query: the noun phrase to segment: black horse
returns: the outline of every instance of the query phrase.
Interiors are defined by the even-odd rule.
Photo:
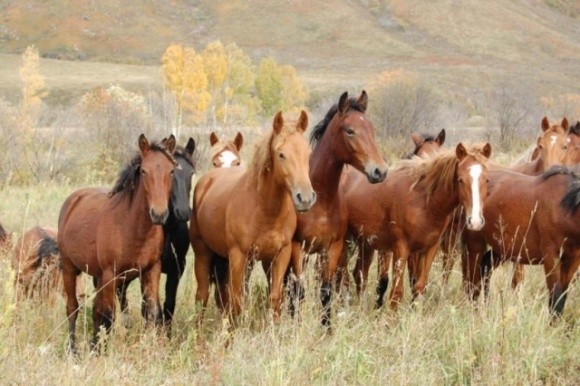
[[[177,146],[173,156],[177,162],[172,183],[172,188],[169,205],[169,215],[163,227],[164,235],[164,249],[161,257],[162,265],[162,272],[167,275],[165,290],[165,300],[163,310],[163,317],[165,325],[170,327],[175,309],[177,289],[185,268],[187,252],[190,244],[189,239],[188,221],[190,216],[190,195],[192,183],[192,176],[195,172],[195,164],[193,156],[195,148],[195,141],[190,137],[185,147]],[[127,309],[126,293],[130,282],[124,282],[116,288],[122,312]]]

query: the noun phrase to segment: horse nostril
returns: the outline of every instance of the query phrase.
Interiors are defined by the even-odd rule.
[[[297,196],[297,201],[301,203],[303,202],[303,201],[301,193],[297,193],[296,198]]]

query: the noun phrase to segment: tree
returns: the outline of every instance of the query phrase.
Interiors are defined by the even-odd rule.
[[[30,141],[32,134],[32,129],[38,122],[42,103],[42,99],[48,95],[45,85],[45,77],[39,72],[39,57],[38,50],[33,46],[28,46],[22,56],[22,63],[19,72],[21,83],[21,87],[22,97],[20,115],[20,122],[22,126],[23,136],[25,141]]]
[[[302,81],[298,76],[294,67],[290,65],[285,65],[280,67],[283,86],[282,94],[283,104],[283,111],[292,111],[296,112],[302,110],[308,98],[308,92]]]
[[[219,40],[208,44],[201,55],[203,62],[208,84],[208,90],[211,95],[210,108],[210,119],[214,125],[216,121],[216,111],[221,104],[225,103],[224,87],[223,87],[227,77],[228,67],[227,51]]]
[[[263,115],[268,116],[272,115],[283,108],[283,84],[282,75],[277,63],[272,57],[261,59],[255,81],[256,90],[261,106]]]

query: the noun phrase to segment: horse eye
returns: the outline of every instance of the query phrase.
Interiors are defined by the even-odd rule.
[[[562,145],[562,150],[567,150],[567,146],[565,144],[563,147]]]
[[[347,135],[348,136],[350,137],[354,136],[355,133],[353,129],[351,128],[346,128],[345,131]]]
[[[140,171],[141,175],[145,175],[146,173],[147,172],[143,169],[140,169]]]
[[[283,153],[279,153],[279,158],[282,160],[286,159],[285,155]]]
[[[464,183],[463,179],[462,178],[458,178],[458,182],[462,184]]]

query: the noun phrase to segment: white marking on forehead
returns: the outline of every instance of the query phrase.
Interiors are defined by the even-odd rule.
[[[238,160],[238,156],[234,153],[228,150],[221,152],[218,157],[222,164],[222,167],[230,167],[232,166],[234,161]]]
[[[365,118],[363,116],[359,116],[359,118],[361,121],[365,121]]]
[[[555,145],[553,144],[555,144],[557,140],[557,136],[553,135],[550,138],[550,145],[553,146]]]
[[[570,140],[572,139],[568,138],[566,139],[567,143],[570,143],[572,141]]]
[[[474,221],[478,221],[483,218],[483,214],[481,212],[480,198],[479,183],[479,178],[481,175],[483,170],[481,164],[477,164],[469,167],[469,173],[472,179],[471,183],[472,199],[472,209],[471,214],[472,224]]]

